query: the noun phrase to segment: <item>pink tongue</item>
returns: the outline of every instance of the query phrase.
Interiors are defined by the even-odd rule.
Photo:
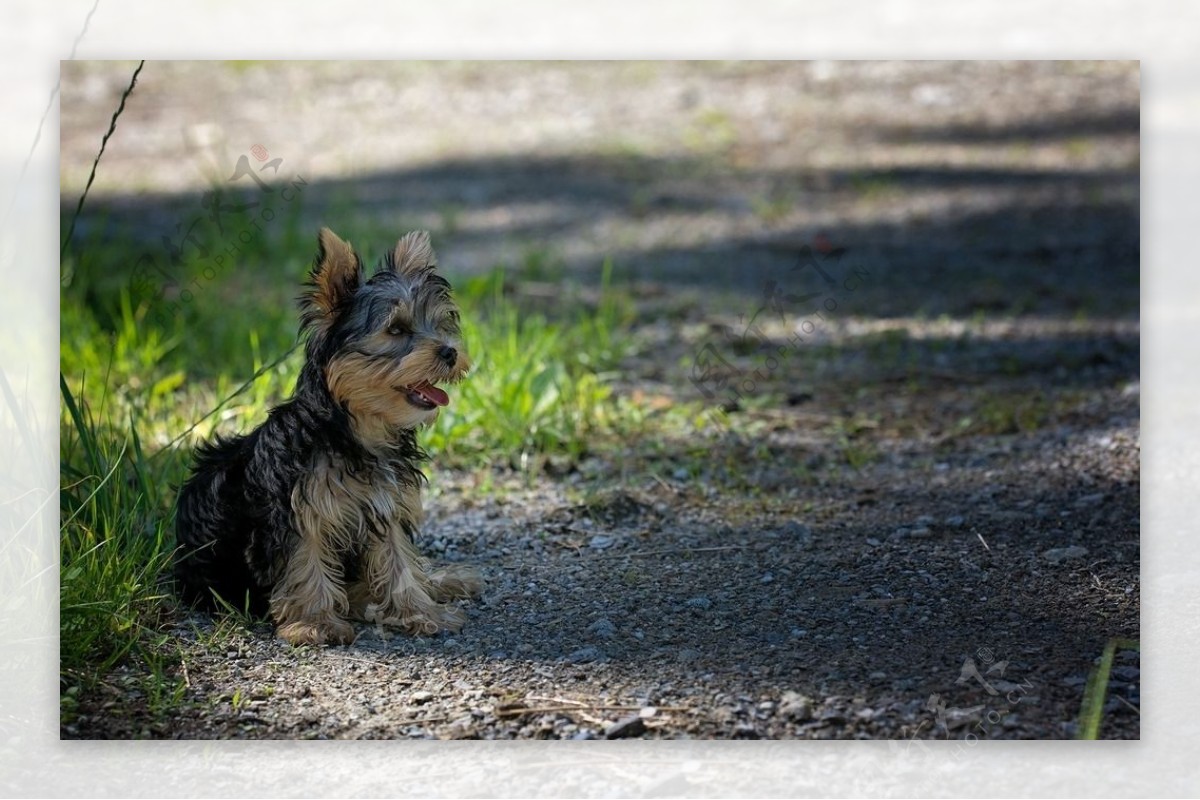
[[[428,383],[420,384],[412,389],[420,394],[429,401],[439,406],[446,406],[449,402],[449,398],[446,392]]]

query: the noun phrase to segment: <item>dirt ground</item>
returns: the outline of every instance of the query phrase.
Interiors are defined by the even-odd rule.
[[[622,366],[620,389],[670,401],[704,399],[749,423],[754,435],[664,437],[525,479],[499,453],[492,489],[434,465],[429,524],[419,544],[437,560],[478,564],[489,584],[460,634],[415,640],[365,626],[351,647],[293,650],[258,628],[183,617],[169,631],[181,652],[182,702],[144,696],[134,665],[119,668],[61,731],[65,738],[1061,738],[1073,736],[1087,674],[1111,637],[1139,637],[1139,89],[1136,63],[393,64],[149,64],[106,155],[82,229],[133,220],[154,240],[215,166],[260,143],[308,180],[303,221],[314,229],[347,201],[360,213],[434,229],[443,263],[466,274],[504,262],[528,267],[519,291],[535,303],[556,280],[595,284],[605,257],[638,301],[634,352]],[[63,204],[73,204],[132,64],[65,65],[62,88]],[[1139,738],[1139,664],[1136,652],[1118,652],[1101,736]],[[712,376],[713,358],[734,372],[723,387]],[[774,350],[773,367],[755,356],[764,342]]]

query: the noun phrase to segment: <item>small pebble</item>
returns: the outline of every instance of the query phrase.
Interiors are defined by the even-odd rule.
[[[800,523],[792,519],[783,526],[782,531],[786,534],[797,537],[806,538],[810,538],[813,534],[812,529],[808,526]]]
[[[1057,564],[1067,560],[1083,558],[1088,554],[1089,550],[1085,547],[1077,545],[1073,545],[1066,547],[1048,549],[1041,554],[1043,559],[1053,564]]]
[[[593,646],[587,646],[575,651],[568,655],[567,660],[573,663],[587,663],[595,661],[602,657],[599,649]]]
[[[588,631],[601,638],[610,638],[614,636],[616,632],[616,627],[609,619],[603,618],[593,622]]]
[[[1140,676],[1140,671],[1137,667],[1127,666],[1117,666],[1112,668],[1111,674],[1123,680],[1130,681],[1138,680]]]
[[[639,736],[646,731],[646,725],[644,720],[639,713],[625,718],[607,727],[605,731],[605,739],[614,739],[635,737]]]
[[[778,713],[786,718],[796,721],[803,721],[812,717],[812,699],[797,692],[789,691],[784,693],[781,699]]]

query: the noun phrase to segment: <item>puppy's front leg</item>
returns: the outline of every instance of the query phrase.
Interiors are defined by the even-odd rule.
[[[419,493],[416,489],[405,489],[400,492],[397,517],[385,535],[372,541],[367,554],[367,582],[374,602],[366,608],[366,616],[382,624],[396,626],[411,634],[433,634],[441,630],[458,631],[466,620],[461,610],[439,603],[439,599],[448,599],[448,595],[442,591],[444,578],[440,574],[430,575],[427,561],[420,556],[408,531],[417,529],[423,517]]]
[[[367,617],[383,624],[398,627],[411,634],[434,634],[441,630],[458,631],[465,621],[465,615],[458,609],[441,604],[435,599],[436,587],[429,574],[427,564],[419,554],[408,535],[401,526],[395,525],[387,536],[372,543],[368,555],[368,568],[371,593],[377,602],[367,607]]]
[[[284,574],[273,590],[270,599],[270,612],[277,625],[277,635],[294,645],[349,644],[355,637],[353,626],[346,620],[349,604],[341,578],[334,537],[329,527],[332,515],[319,513],[312,505],[307,495],[298,491],[293,494],[293,512],[299,535],[298,543],[288,559]]]

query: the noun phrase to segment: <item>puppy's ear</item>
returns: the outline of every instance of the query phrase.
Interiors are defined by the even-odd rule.
[[[383,268],[399,274],[414,277],[427,273],[436,267],[437,259],[430,240],[430,234],[426,231],[414,231],[401,238],[393,250],[386,256]]]
[[[325,327],[331,324],[362,283],[362,267],[361,260],[348,243],[342,240],[328,228],[321,228],[318,238],[318,254],[310,276],[309,289],[301,298],[304,326],[315,325]]]

